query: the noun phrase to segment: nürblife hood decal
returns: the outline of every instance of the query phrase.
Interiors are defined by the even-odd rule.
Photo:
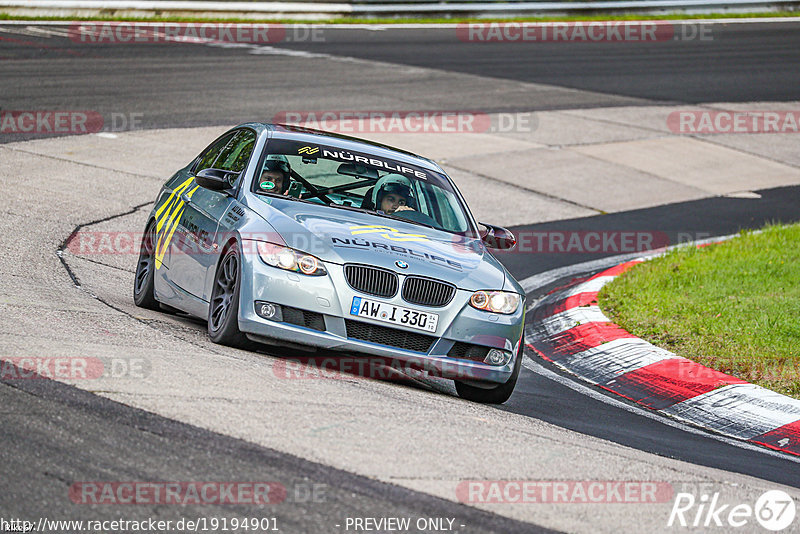
[[[326,262],[366,264],[399,271],[395,262],[402,261],[409,265],[402,273],[441,279],[454,284],[461,289],[501,289],[504,285],[506,272],[493,256],[487,253],[478,240],[444,232],[411,223],[370,214],[274,197],[259,199],[251,205],[279,234],[285,245],[313,255]]]

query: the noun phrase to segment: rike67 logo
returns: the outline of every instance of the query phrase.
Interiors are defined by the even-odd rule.
[[[775,532],[781,531],[792,525],[796,515],[796,506],[792,496],[781,490],[770,490],[759,496],[754,505],[744,503],[734,504],[720,502],[720,493],[716,492],[711,495],[704,493],[698,499],[694,494],[681,492],[677,494],[667,523],[668,527],[686,527],[721,528],[727,531],[744,527],[750,532],[754,526],[754,519],[762,528]]]

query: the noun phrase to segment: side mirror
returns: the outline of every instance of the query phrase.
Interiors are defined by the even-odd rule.
[[[215,191],[225,191],[229,190],[234,186],[240,173],[218,169],[210,168],[199,171],[194,178],[197,184],[207,189]]]
[[[517,243],[516,238],[513,233],[505,228],[484,223],[478,223],[486,227],[486,232],[481,234],[481,239],[487,247],[502,250],[511,250]]]

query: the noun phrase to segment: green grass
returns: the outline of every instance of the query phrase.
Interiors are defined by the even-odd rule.
[[[694,20],[732,18],[800,17],[800,11],[783,12],[687,14],[678,13],[661,15],[639,15],[635,14],[613,15],[587,15],[497,18],[490,19],[466,18],[337,18],[323,20],[307,21],[292,19],[279,19],[271,18],[255,19],[212,17],[208,18],[194,17],[172,17],[168,16],[136,17],[103,16],[81,17],[22,16],[0,13],[0,20],[49,21],[94,21],[189,22],[221,22],[305,24],[404,24],[408,23],[431,24],[473,22],[544,22],[577,21],[630,20]]]
[[[709,367],[790,396],[800,399],[800,225],[766,227],[762,233],[745,232],[731,241],[702,248],[686,247],[636,266],[606,286],[599,295],[600,306],[610,319],[633,334],[668,350]]]

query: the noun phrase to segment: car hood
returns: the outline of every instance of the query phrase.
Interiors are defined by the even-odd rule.
[[[316,256],[322,260],[339,264],[358,263],[385,268],[403,274],[424,276],[447,281],[465,290],[502,289],[507,286],[505,269],[485,248],[480,240],[467,238],[399,220],[348,210],[267,196],[249,198],[248,205],[268,222],[287,246]]]

